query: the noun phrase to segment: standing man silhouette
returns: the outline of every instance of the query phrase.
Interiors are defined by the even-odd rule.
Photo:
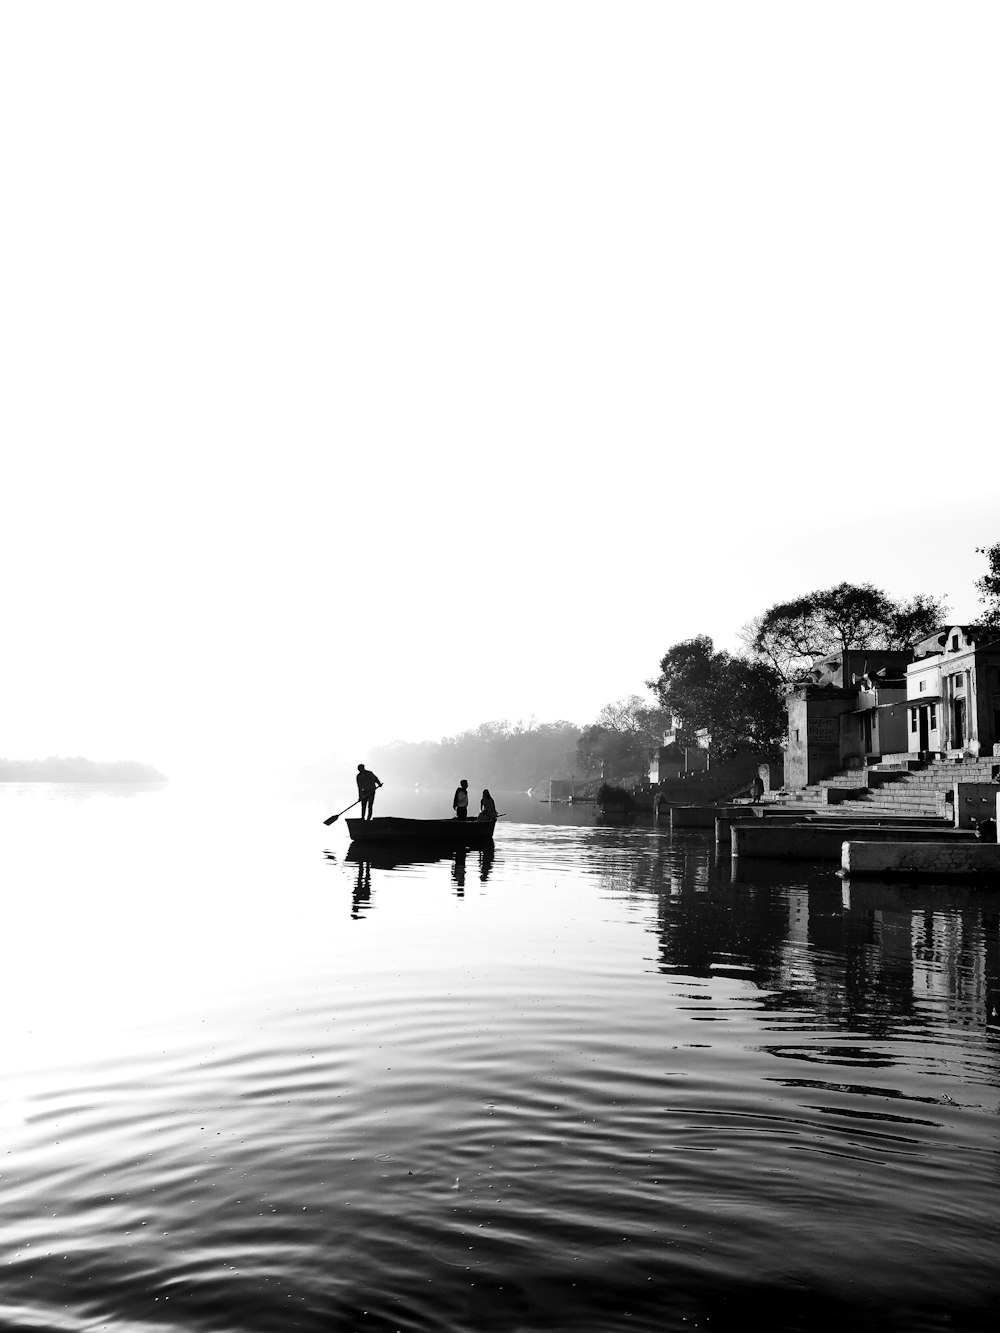
[[[459,786],[456,790],[453,800],[453,807],[457,819],[464,821],[467,817],[468,805],[469,801],[468,790],[468,783],[466,779],[462,779]]]
[[[371,820],[375,791],[383,785],[374,773],[366,769],[364,764],[358,764],[357,785],[361,807],[361,819]]]

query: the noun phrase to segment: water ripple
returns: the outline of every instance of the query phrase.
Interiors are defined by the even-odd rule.
[[[995,1311],[998,1048],[987,1014],[997,991],[996,922],[979,900],[925,908],[848,906],[818,870],[734,885],[708,839],[595,828],[512,825],[487,873],[457,885],[449,859],[390,869],[372,864],[363,925],[355,915],[358,865],[339,858],[288,873],[282,899],[296,926],[279,934],[266,912],[242,922],[237,939],[224,915],[201,922],[200,954],[219,958],[218,972],[188,973],[176,1003],[124,993],[89,1047],[46,1055],[32,1042],[7,1063],[0,1164],[1,1328],[115,1333],[236,1330],[587,1330],[725,1328],[757,1319],[771,1329],[985,1329]],[[156,958],[158,934],[141,930],[153,973],[166,976],[177,949]],[[269,888],[240,862],[249,895]],[[42,1016],[43,992],[34,992],[31,1022]]]

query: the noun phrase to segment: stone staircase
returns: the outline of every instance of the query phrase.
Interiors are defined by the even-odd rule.
[[[802,807],[821,811],[824,817],[849,818],[859,815],[909,817],[923,821],[953,823],[953,787],[956,782],[990,782],[1000,761],[995,756],[977,759],[921,761],[901,758],[838,774],[795,792],[774,797],[768,804],[792,810]]]

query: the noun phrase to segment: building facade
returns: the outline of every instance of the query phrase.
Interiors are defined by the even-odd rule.
[[[908,727],[907,751],[912,754],[951,756],[1000,754],[1000,635],[973,625],[953,625],[930,636],[916,645],[914,659],[906,671]]]
[[[711,737],[706,729],[700,729],[696,734],[696,745],[692,747],[680,744],[681,722],[679,718],[673,717],[671,729],[663,732],[663,744],[649,752],[649,782],[654,786],[693,772],[704,772],[709,770]]]
[[[784,781],[786,789],[795,791],[851,766],[861,767],[885,754],[906,750],[906,668],[913,655],[909,650],[845,650],[818,661],[801,681],[792,686],[787,695],[788,729],[785,745]]]

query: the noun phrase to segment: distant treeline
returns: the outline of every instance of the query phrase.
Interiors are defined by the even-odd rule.
[[[502,721],[483,723],[477,729],[438,741],[409,742],[398,741],[371,751],[365,763],[386,783],[455,788],[462,777],[467,778],[474,792],[484,787],[496,790],[526,791],[554,777],[564,777],[578,770],[576,748],[582,729],[568,721],[539,724]]]
[[[118,783],[165,782],[167,777],[152,766],[134,761],[93,761],[83,757],[49,757],[44,759],[24,760],[0,759],[0,781],[15,782],[99,782]]]

